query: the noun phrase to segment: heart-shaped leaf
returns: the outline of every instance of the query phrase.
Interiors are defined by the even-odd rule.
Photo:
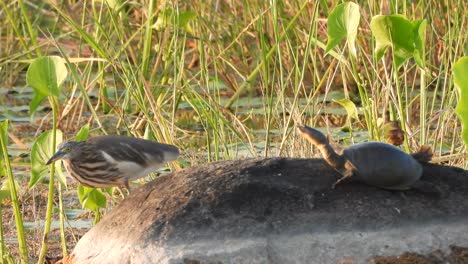
[[[49,159],[55,153],[55,149],[52,148],[53,138],[53,134],[51,130],[46,131],[39,136],[34,143],[31,150],[31,176],[29,184],[29,188],[33,187],[39,182],[49,173],[49,169],[46,163]],[[56,132],[56,142],[58,146],[62,141],[62,133],[59,129]],[[59,173],[59,180],[65,185],[66,181],[62,174]],[[60,170],[60,162],[55,162],[56,170]]]
[[[106,206],[106,197],[102,191],[96,188],[92,188],[81,185],[78,188],[78,197],[83,207],[93,211],[99,210],[97,209],[101,208],[105,208]]]
[[[35,59],[30,65],[28,69],[26,77],[28,85],[34,89],[35,93],[34,99],[30,102],[30,111],[33,115],[41,101],[46,97],[50,95],[56,96],[58,97],[60,93],[60,86],[67,77],[67,69],[64,63],[62,58],[57,56],[48,56]]]
[[[468,148],[468,56],[466,56],[461,58],[454,64],[453,69],[453,78],[455,86],[458,87],[460,94],[460,99],[458,103],[456,108],[456,112],[460,119],[462,123],[462,136],[465,144]]]
[[[336,6],[332,11],[328,17],[327,22],[327,26],[328,40],[326,48],[327,53],[332,49],[340,42],[344,39],[346,39],[350,53],[354,56],[356,56],[355,40],[356,38],[359,23],[360,19],[360,15],[359,6],[352,2],[346,2]]]
[[[379,15],[373,17],[370,25],[372,33],[376,40],[376,46],[375,50],[377,58],[380,60],[388,48],[392,48],[393,53],[396,66],[399,67],[409,58],[414,57],[419,67],[424,68],[423,62],[424,46],[423,46],[426,21],[424,20],[419,20],[411,21],[401,15]]]

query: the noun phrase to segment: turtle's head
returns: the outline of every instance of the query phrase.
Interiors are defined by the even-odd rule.
[[[305,138],[319,149],[324,159],[329,165],[340,173],[344,176],[348,175],[352,175],[353,172],[351,167],[346,167],[345,165],[352,165],[351,163],[347,164],[345,157],[336,153],[329,143],[328,138],[321,132],[315,129],[305,126],[298,126],[298,129],[303,137]]]
[[[305,138],[311,143],[317,147],[320,147],[324,145],[329,145],[329,143],[328,139],[323,133],[318,130],[315,129],[307,126],[299,126],[297,127],[301,135]]]

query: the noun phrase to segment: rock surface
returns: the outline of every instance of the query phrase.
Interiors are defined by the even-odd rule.
[[[271,158],[216,162],[202,166],[193,167],[159,178],[136,190],[108,214],[79,241],[71,256],[73,263],[340,263],[363,263],[372,257],[394,255],[409,251],[423,254],[438,250],[446,251],[451,246],[468,247],[468,172],[457,168],[429,164],[425,165],[423,179],[438,186],[442,193],[442,198],[414,190],[402,192],[384,190],[358,183],[346,182],[331,190],[331,186],[340,176],[320,159]]]

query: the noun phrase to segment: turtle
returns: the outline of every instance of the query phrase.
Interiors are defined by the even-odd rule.
[[[353,145],[346,148],[340,153],[335,152],[326,136],[318,130],[307,126],[298,126],[300,134],[319,149],[325,161],[333,168],[343,176],[335,182],[333,186],[334,187],[345,179],[351,178],[357,181],[373,186],[384,189],[402,191],[413,188],[426,190],[429,185],[429,193],[434,189],[430,184],[420,181],[423,171],[423,167],[421,163],[429,162],[434,154],[428,146],[423,146],[419,152],[410,155],[393,145],[381,142],[366,142]]]

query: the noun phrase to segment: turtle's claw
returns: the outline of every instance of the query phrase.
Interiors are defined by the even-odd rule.
[[[345,176],[344,176],[339,179],[332,185],[332,189],[335,189],[336,185],[337,185],[346,180],[346,179],[352,177],[347,175]]]

